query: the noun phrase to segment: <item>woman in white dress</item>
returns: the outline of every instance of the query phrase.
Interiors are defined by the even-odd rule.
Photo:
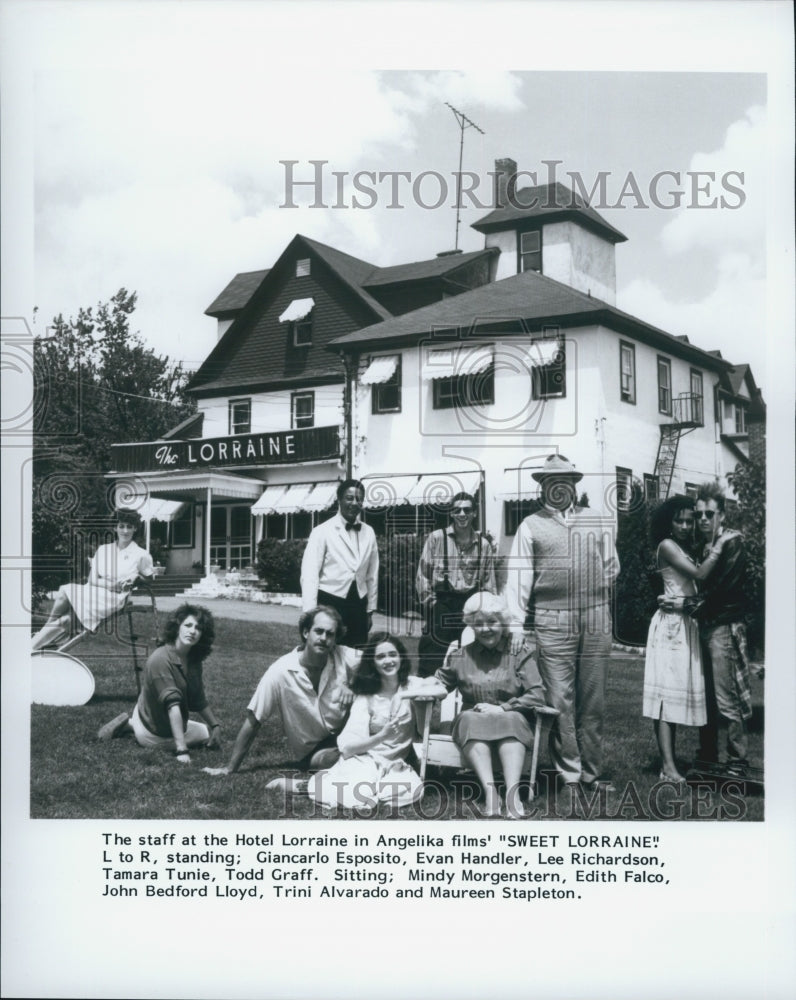
[[[347,722],[337,740],[342,757],[331,769],[316,773],[307,783],[306,794],[329,808],[374,808],[379,802],[387,802],[396,808],[410,805],[422,795],[422,781],[406,761],[413,740],[417,735],[417,722],[412,702],[408,698],[408,682],[411,666],[406,650],[400,640],[384,632],[372,634],[363,650],[361,660],[351,686],[356,696]]]
[[[138,511],[123,509],[116,512],[116,541],[99,546],[91,561],[91,567],[86,585],[68,584],[60,588],[45,626],[33,637],[32,648],[35,651],[57,642],[68,634],[75,624],[90,631],[95,631],[101,622],[123,606],[127,592],[131,589],[137,578],[152,576],[153,562],[151,556],[133,540],[141,521]]]
[[[698,567],[691,555],[694,538],[694,501],[691,497],[676,495],[663,502],[652,515],[651,538],[657,549],[657,568],[663,578],[664,590],[659,609],[652,618],[647,639],[643,697],[643,715],[652,719],[662,761],[659,779],[681,783],[685,780],[678,770],[675,759],[675,725],[701,726],[706,723],[705,687],[701,661],[698,626],[688,612],[698,603],[696,581],[705,579],[715,566],[726,536],[716,543],[703,563]]]

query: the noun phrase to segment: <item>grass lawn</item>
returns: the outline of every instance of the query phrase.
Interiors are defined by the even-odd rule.
[[[73,650],[91,669],[97,682],[94,696],[88,705],[72,709],[32,705],[30,809],[32,818],[225,819],[327,818],[307,799],[294,799],[285,805],[264,787],[276,774],[291,773],[288,750],[279,724],[263,728],[238,775],[218,779],[202,773],[202,767],[225,764],[249,700],[266,666],[294,646],[298,636],[295,626],[217,619],[217,639],[204,673],[206,693],[223,726],[223,751],[193,750],[191,766],[182,765],[165,752],[140,748],[131,736],[102,743],[95,738],[100,726],[124,710],[132,710],[137,696],[130,649],[113,636],[100,635],[86,640]],[[545,748],[542,752],[534,819],[763,819],[763,795],[728,785],[720,790],[704,784],[681,790],[658,780],[660,765],[650,721],[641,717],[643,659],[625,654],[614,654],[609,668],[605,728],[606,770],[617,790],[590,798],[557,794]],[[381,819],[475,819],[478,787],[468,775],[430,772],[423,801],[415,809],[393,810],[383,805],[375,815]],[[763,764],[763,682],[754,678],[750,757],[753,764]],[[678,751],[683,765],[694,756],[697,731],[680,728]],[[406,640],[411,655],[416,655],[417,639]]]

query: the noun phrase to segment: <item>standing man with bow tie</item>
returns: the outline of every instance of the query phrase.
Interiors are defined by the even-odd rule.
[[[303,556],[301,572],[302,605],[304,611],[319,605],[331,607],[338,611],[346,628],[345,644],[354,648],[365,644],[372,621],[372,615],[376,608],[379,560],[375,534],[372,528],[360,520],[365,491],[362,483],[352,478],[341,482],[337,489],[338,513],[312,530]]]

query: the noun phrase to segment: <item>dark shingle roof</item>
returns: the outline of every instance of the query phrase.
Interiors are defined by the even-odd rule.
[[[219,318],[242,309],[250,299],[256,289],[269,272],[266,268],[265,270],[238,273],[205,311],[206,315]]]
[[[363,283],[365,288],[442,277],[479,258],[495,256],[499,253],[497,247],[466,253],[451,253],[428,260],[413,262],[374,269],[372,273]]]
[[[513,196],[513,204],[495,209],[483,218],[471,225],[475,230],[484,233],[515,227],[519,223],[530,221],[548,222],[576,219],[586,228],[596,232],[612,243],[625,242],[627,237],[603,219],[580,195],[559,182],[551,184],[518,189]]]
[[[339,337],[331,342],[331,348],[371,346],[387,343],[413,343],[437,331],[469,330],[476,324],[484,329],[502,324],[534,330],[550,324],[568,327],[599,324],[624,332],[668,350],[673,354],[691,359],[715,371],[730,367],[709,353],[602,301],[534,271],[528,271],[480,287]]]
[[[182,421],[164,433],[161,438],[168,440],[173,439],[179,440],[191,438],[190,439],[201,437],[202,431],[204,414],[201,412],[196,412],[183,419]]]

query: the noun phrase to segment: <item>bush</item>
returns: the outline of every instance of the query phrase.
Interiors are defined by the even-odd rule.
[[[300,581],[301,561],[307,543],[307,539],[291,539],[287,540],[264,538],[257,547],[257,574],[268,591],[286,593],[300,593]]]
[[[377,537],[377,541],[380,561],[378,605],[380,610],[391,616],[401,615],[418,609],[415,581],[424,539],[416,534]]]
[[[765,628],[765,546],[766,528],[766,484],[765,465],[761,462],[752,461],[738,466],[728,478],[738,498],[738,509],[731,517],[728,511],[726,525],[741,531],[744,537],[747,562],[746,594],[748,602],[747,624],[750,653],[761,656],[764,650]]]
[[[660,589],[660,581],[655,569],[655,554],[649,538],[649,524],[651,505],[644,500],[640,490],[635,483],[628,511],[620,511],[618,515],[617,552],[620,563],[620,573],[615,586],[616,610],[614,625],[615,638],[622,644],[645,646],[651,618],[657,609],[656,596]]]

